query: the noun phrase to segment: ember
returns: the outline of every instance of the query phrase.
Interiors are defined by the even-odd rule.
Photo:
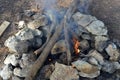
[[[77,39],[73,38],[74,48],[76,54],[79,54],[80,52],[80,48],[79,50],[80,43]]]

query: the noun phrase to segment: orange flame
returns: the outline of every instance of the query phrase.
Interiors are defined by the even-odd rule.
[[[74,48],[76,54],[79,54],[80,52],[80,51],[79,47],[80,43],[77,39],[73,38]]]

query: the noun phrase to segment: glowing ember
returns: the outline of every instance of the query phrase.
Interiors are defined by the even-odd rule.
[[[73,38],[74,48],[76,54],[79,54],[80,52],[80,48],[79,50],[80,43],[77,39]]]

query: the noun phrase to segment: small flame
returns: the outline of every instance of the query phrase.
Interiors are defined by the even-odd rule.
[[[80,52],[80,51],[79,47],[80,43],[77,39],[73,38],[74,48],[76,54],[79,54]]]

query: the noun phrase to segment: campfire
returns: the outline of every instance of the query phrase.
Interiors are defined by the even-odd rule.
[[[74,48],[75,53],[78,54],[80,53],[80,51],[79,47],[80,43],[77,39],[73,38]]]
[[[119,59],[120,55],[119,49],[117,44],[116,44],[109,39],[108,32],[107,28],[102,21],[98,20],[96,17],[92,16],[89,14],[85,14],[87,10],[81,10],[83,6],[84,5],[80,5],[80,1],[82,0],[67,0],[71,2],[63,7],[64,3],[58,4],[56,4],[60,6],[58,7],[49,7],[50,4],[42,6],[43,10],[40,13],[39,9],[41,6],[39,3],[35,5],[37,5],[37,9],[33,10],[27,10],[27,13],[31,14],[30,18],[33,20],[28,22],[24,21],[20,21],[17,26],[20,30],[14,35],[9,37],[5,42],[5,46],[9,48],[9,52],[14,53],[7,56],[4,61],[5,66],[3,68],[0,72],[0,76],[4,79],[8,79],[12,78],[12,80],[78,80],[81,78],[89,78],[89,79],[93,78],[94,79],[99,77],[97,76],[102,76],[101,70],[104,73],[113,73],[118,69],[120,69]],[[52,0],[51,5],[55,4],[56,0]],[[39,2],[39,0],[35,1]]]

